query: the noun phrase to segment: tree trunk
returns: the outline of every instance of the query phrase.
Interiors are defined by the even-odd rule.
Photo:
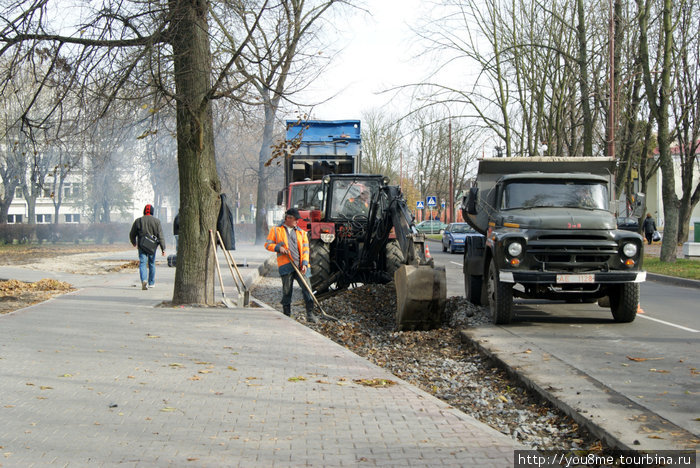
[[[579,47],[579,53],[578,60],[580,76],[580,85],[583,125],[583,156],[590,156],[594,153],[592,149],[593,133],[592,114],[590,106],[590,91],[588,79],[588,62],[587,45],[585,15],[583,0],[577,0],[577,13],[578,19],[577,36]]]
[[[270,159],[275,117],[277,108],[276,104],[265,97],[264,100],[264,112],[265,118],[261,148],[259,154],[258,169],[257,204],[255,220],[255,229],[256,233],[255,240],[256,245],[262,244],[265,240],[268,234],[264,228],[265,224],[264,222],[265,216],[264,211],[267,204],[267,168],[264,164]]]
[[[650,7],[649,1],[636,0],[639,11],[638,19],[640,32],[640,55],[643,72],[646,93],[650,109],[658,125],[658,132],[659,164],[662,175],[662,197],[664,212],[664,233],[660,255],[660,261],[665,262],[675,262],[677,255],[678,217],[679,213],[679,200],[675,191],[675,174],[673,160],[670,151],[669,112],[670,100],[670,85],[671,63],[673,49],[672,0],[663,0],[663,7],[660,39],[663,43],[659,47],[662,63],[658,90],[652,83],[649,63],[648,26]]]
[[[210,244],[209,230],[216,230],[216,222],[220,201],[220,184],[215,162],[212,109],[209,94],[211,87],[211,58],[207,19],[207,2],[203,0],[170,0],[169,4],[173,18],[171,22],[177,104],[176,114],[177,124],[177,147],[180,190],[180,223],[179,248],[173,300],[173,304],[214,304],[214,250]]]

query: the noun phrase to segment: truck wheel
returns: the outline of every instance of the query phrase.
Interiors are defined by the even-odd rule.
[[[481,305],[482,291],[482,276],[475,276],[464,272],[464,278],[465,296],[468,301],[475,305]]]
[[[488,304],[491,311],[492,317],[494,324],[509,324],[512,320],[513,297],[511,284],[501,282],[498,277],[498,271],[493,259],[489,266],[488,275],[487,290]]]
[[[639,302],[640,292],[639,283],[624,283],[614,287],[614,288],[609,294],[611,312],[616,323],[631,323],[636,317]]]
[[[310,278],[311,288],[318,293],[326,292],[331,287],[331,282],[330,245],[320,240],[310,240],[310,255],[311,273]]]
[[[385,250],[385,264],[386,272],[393,277],[395,271],[397,270],[405,263],[403,255],[397,240],[392,240],[387,243]]]

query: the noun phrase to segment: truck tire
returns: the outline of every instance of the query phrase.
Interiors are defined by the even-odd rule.
[[[489,265],[487,285],[487,291],[488,303],[494,324],[508,324],[512,321],[513,311],[513,300],[512,285],[508,283],[504,283],[499,280],[499,274],[493,258]]]
[[[482,276],[474,276],[464,272],[464,278],[465,296],[468,301],[477,306],[482,304],[481,300],[482,298]]]
[[[638,283],[624,283],[614,287],[614,288],[609,294],[611,311],[615,322],[620,323],[629,323],[635,320],[639,303],[640,289]]]
[[[386,271],[392,278],[395,271],[399,269],[405,262],[403,255],[397,240],[392,240],[387,243],[385,250],[385,263]]]
[[[331,287],[331,282],[330,246],[322,241],[316,239],[310,241],[310,262],[311,268],[310,283],[313,290],[319,293],[325,292]]]

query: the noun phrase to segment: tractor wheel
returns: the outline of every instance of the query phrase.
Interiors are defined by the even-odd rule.
[[[395,271],[397,270],[405,263],[403,255],[397,240],[392,240],[387,243],[385,250],[385,268],[387,273],[393,277]]]
[[[494,260],[492,258],[489,268],[488,273],[487,292],[488,302],[494,324],[508,324],[512,321],[513,311],[513,301],[512,284],[501,282],[499,279],[499,274]]]
[[[331,282],[330,245],[320,240],[310,240],[310,255],[311,273],[310,278],[311,288],[318,293],[326,292],[331,287]]]
[[[609,295],[611,312],[616,323],[631,323],[636,317],[640,295],[639,283],[624,283],[614,287]]]

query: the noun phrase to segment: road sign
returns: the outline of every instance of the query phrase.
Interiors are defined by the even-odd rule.
[[[433,207],[437,205],[437,197],[435,196],[428,196],[427,199],[427,203],[426,203],[428,207]]]
[[[424,202],[421,200],[420,200],[416,202],[416,208],[419,209],[424,209]]]
[[[447,206],[446,205],[445,201],[443,201],[441,202],[441,206],[443,209]]]

